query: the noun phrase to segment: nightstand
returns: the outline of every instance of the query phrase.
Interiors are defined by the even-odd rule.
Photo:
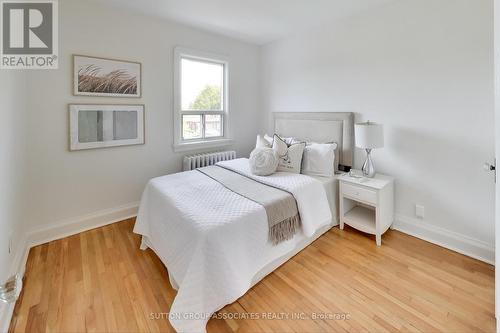
[[[378,174],[373,178],[356,178],[345,174],[339,177],[340,203],[339,207],[340,217],[340,229],[344,229],[344,223],[356,229],[376,236],[376,245],[381,246],[381,236],[392,226],[394,219],[394,178],[384,175]]]

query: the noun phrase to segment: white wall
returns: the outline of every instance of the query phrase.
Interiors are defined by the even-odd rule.
[[[23,212],[26,206],[23,201],[24,179],[23,174],[25,162],[25,145],[26,99],[26,74],[20,71],[3,70],[0,75],[0,283],[4,282],[9,276],[17,271],[17,256],[22,256],[24,250],[22,241],[24,229],[23,220]],[[0,332],[4,329],[3,323],[13,307],[0,302]],[[12,248],[9,254],[9,238],[12,238]]]
[[[396,177],[396,210],[399,222],[422,233],[438,233],[441,238],[453,237],[472,246],[486,247],[491,261],[494,241],[494,189],[493,174],[482,171],[484,161],[494,161],[493,38],[493,0],[400,0],[384,7],[364,12],[354,17],[273,43],[263,48],[262,62],[264,106],[268,119],[271,111],[356,111],[357,120],[381,122],[385,125],[386,148],[374,151],[373,158],[377,170]],[[424,204],[426,215],[423,221],[414,219],[414,203]],[[356,167],[361,167],[364,154],[359,150],[356,155]]]
[[[249,154],[258,131],[255,115],[258,105],[259,47],[166,21],[105,6],[89,1],[65,0],[59,2],[60,19],[59,70],[49,71],[31,71],[30,78],[29,166],[28,181],[30,186],[28,226],[30,230],[39,229],[84,215],[137,202],[148,179],[169,173],[180,171],[182,154],[175,154],[172,149],[173,137],[172,90],[173,76],[173,49],[178,45],[226,55],[230,60],[230,120],[236,141],[233,147],[241,155]],[[72,152],[68,152],[68,103],[119,103],[146,104],[146,145]],[[121,98],[97,98],[72,96],[72,54],[80,54],[138,61],[143,64],[143,97],[139,99]]]
[[[494,35],[495,43],[494,41],[495,49],[494,53],[495,55],[495,142],[496,156],[500,156],[500,0],[494,0],[494,23],[495,31]],[[495,236],[497,240],[500,240],[500,194],[500,182],[496,182],[496,201]],[[495,308],[496,318],[500,318],[500,308],[499,304],[500,300],[500,292],[499,288],[500,284],[500,274],[499,270],[495,270]],[[500,252],[500,241],[495,241],[496,253]],[[496,255],[496,267],[500,267],[500,257]],[[499,331],[500,325],[497,324],[497,332]]]
[[[22,237],[23,229],[23,219],[22,212],[25,208],[23,200],[25,161],[25,148],[26,98],[27,94],[26,87],[26,74],[22,71],[3,70],[0,76],[0,114],[1,118],[0,125],[0,281],[4,281],[12,272],[10,270],[19,241]],[[12,235],[12,249],[9,255],[9,239]]]

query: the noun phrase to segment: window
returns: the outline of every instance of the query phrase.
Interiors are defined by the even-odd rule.
[[[227,91],[228,61],[223,57],[181,48],[175,48],[175,87],[174,101],[175,107],[175,131],[174,149],[179,150],[185,150],[209,145],[216,146],[230,143],[227,135],[228,101]]]

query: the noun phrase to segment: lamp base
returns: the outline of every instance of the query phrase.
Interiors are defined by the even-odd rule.
[[[367,155],[366,160],[364,163],[362,167],[362,172],[365,177],[372,178],[375,176],[375,171],[373,163],[371,157],[371,149],[366,149]]]

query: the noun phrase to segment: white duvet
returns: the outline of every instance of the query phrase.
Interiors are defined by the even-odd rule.
[[[252,285],[252,280],[256,274],[268,264],[292,251],[296,244],[295,238],[274,246],[268,242],[268,224],[265,210],[262,206],[227,189],[216,181],[195,170],[155,178],[149,181],[142,197],[134,232],[143,235],[143,241],[155,251],[167,268],[172,285],[178,292],[169,311],[169,321],[178,332],[206,332],[205,326],[213,313],[242,296]],[[320,181],[305,175],[279,172],[267,177],[254,176],[250,174],[248,159],[237,159],[218,163],[227,168],[232,169],[268,184],[281,188],[292,193],[296,199],[302,223],[302,233],[309,238],[320,228],[331,223],[332,217],[324,188]]]

